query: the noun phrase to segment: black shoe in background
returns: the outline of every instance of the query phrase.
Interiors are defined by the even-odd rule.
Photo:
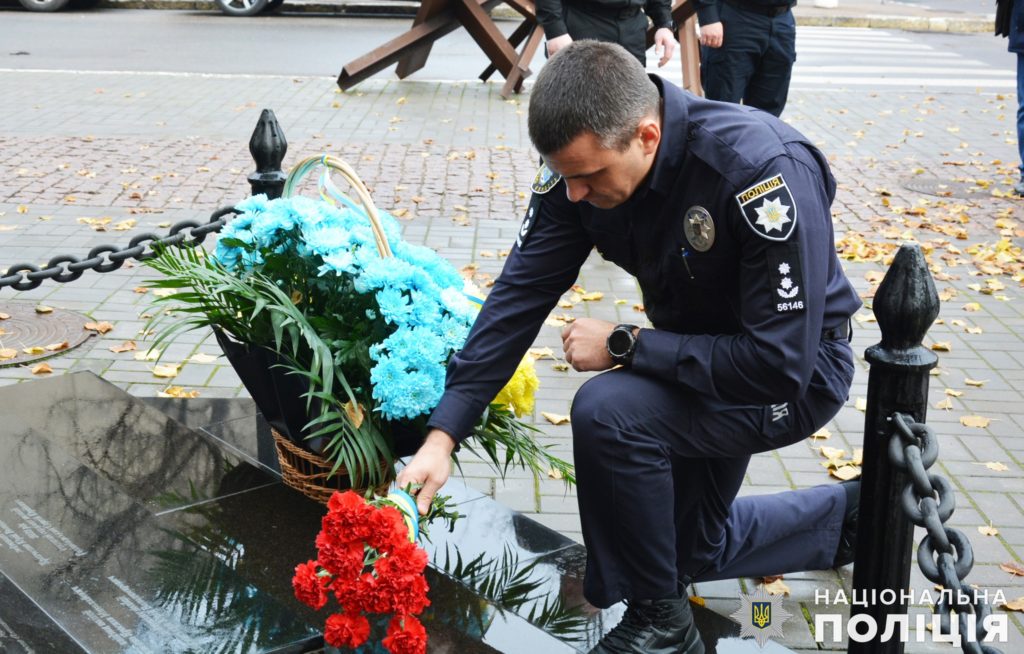
[[[859,511],[859,505],[861,482],[857,480],[841,482],[846,495],[846,505],[843,522],[836,554],[833,563],[834,568],[852,563],[854,559]]]
[[[589,654],[704,654],[705,650],[698,631],[694,623],[692,610],[688,596],[680,599],[644,600],[626,601],[627,609],[620,623],[614,628],[591,650]]]

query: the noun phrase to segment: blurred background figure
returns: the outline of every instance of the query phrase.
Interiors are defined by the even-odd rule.
[[[659,59],[658,66],[663,66],[671,59],[676,47],[671,11],[671,0],[536,0],[536,12],[538,21],[543,28],[547,42],[546,51],[549,57],[575,40],[588,39],[616,43],[622,46],[646,66],[646,34],[649,18],[657,29],[655,36],[655,52]]]
[[[1015,193],[1020,196],[1024,196],[1024,31],[1021,0],[997,0],[997,9],[995,25],[995,32],[996,36],[1008,37],[1008,50],[1016,54],[1017,76],[1017,139],[1020,162],[1020,173],[1018,181],[1014,188]]]
[[[795,2],[775,0],[695,0],[700,29],[702,79],[706,97],[715,100],[744,104],[762,109],[776,116],[781,115],[787,100],[792,68],[796,59],[795,42],[796,33],[795,20],[791,9]]]

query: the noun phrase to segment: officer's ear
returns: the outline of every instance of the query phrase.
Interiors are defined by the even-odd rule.
[[[652,155],[657,151],[661,136],[660,123],[655,117],[645,117],[641,121],[637,129],[637,134],[641,144],[642,151],[644,155]]]

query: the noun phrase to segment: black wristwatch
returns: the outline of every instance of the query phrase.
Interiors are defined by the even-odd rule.
[[[613,329],[606,341],[606,347],[614,363],[625,366],[630,366],[635,351],[637,339],[633,332],[639,328],[635,325],[627,324],[620,324]]]

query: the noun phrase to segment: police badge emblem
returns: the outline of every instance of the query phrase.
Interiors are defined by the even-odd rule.
[[[686,210],[684,217],[684,233],[687,240],[696,252],[706,252],[711,248],[715,241],[716,230],[714,221],[710,214],[703,206],[693,206]]]
[[[786,241],[793,232],[797,221],[797,208],[782,174],[777,174],[772,177],[762,180],[736,195],[735,198],[745,219],[753,231],[763,238],[774,241]]]
[[[740,595],[741,604],[740,609],[729,615],[740,624],[740,637],[752,637],[757,643],[759,647],[763,648],[770,638],[782,638],[784,634],[782,625],[793,615],[782,606],[782,596],[769,594],[764,590],[764,586],[759,586],[754,593]]]
[[[544,194],[551,190],[561,179],[561,176],[555,173],[548,168],[546,164],[542,164],[536,174],[531,187],[533,192],[537,194]]]

